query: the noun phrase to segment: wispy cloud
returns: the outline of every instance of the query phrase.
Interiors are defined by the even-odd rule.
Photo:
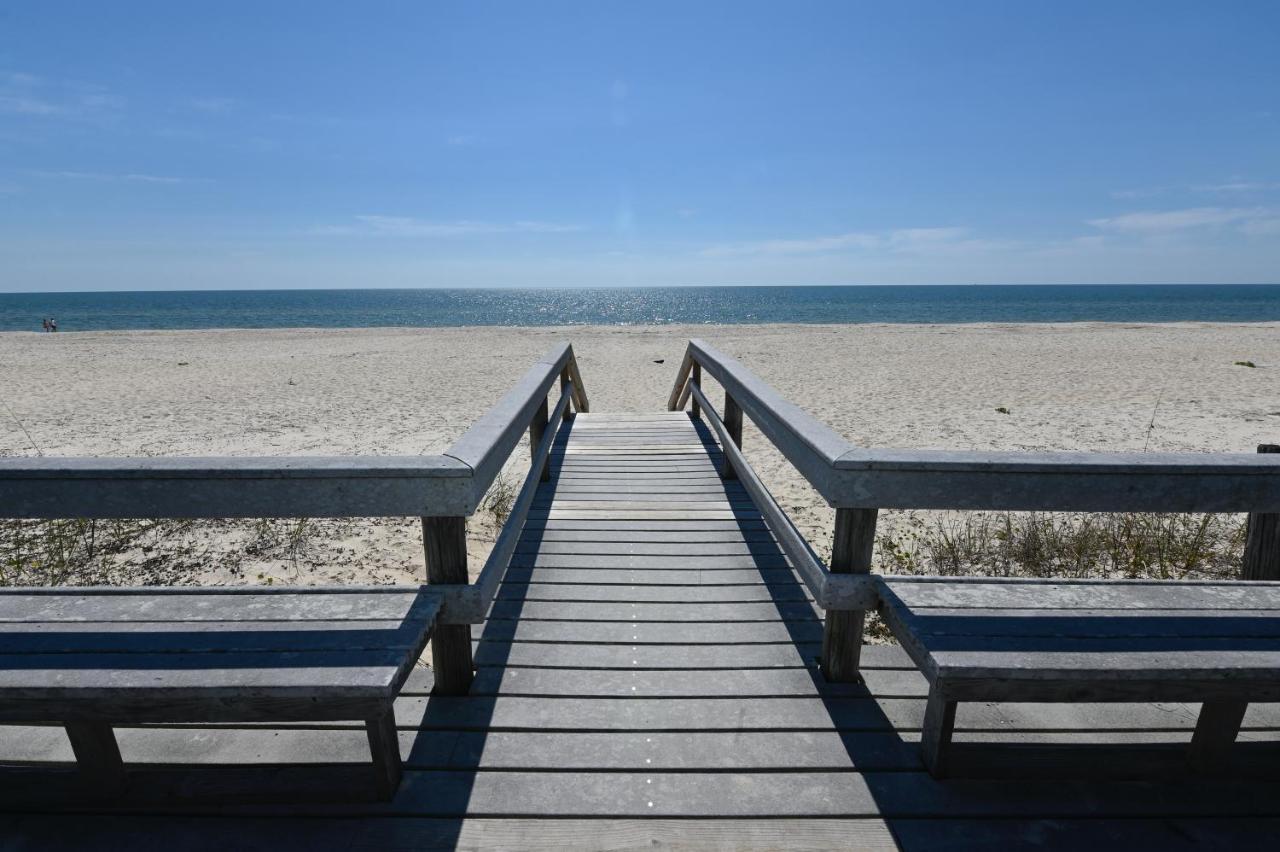
[[[1099,218],[1088,220],[1089,225],[1103,230],[1129,233],[1154,234],[1204,227],[1218,227],[1248,222],[1266,216],[1266,211],[1256,208],[1196,207],[1176,210],[1131,212],[1112,217]]]
[[[201,97],[188,99],[186,105],[190,108],[201,112],[217,114],[231,111],[238,105],[239,101],[233,98],[225,97]]]
[[[355,216],[352,224],[318,226],[312,229],[312,233],[320,235],[361,235],[424,238],[456,238],[481,235],[522,233],[541,234],[567,233],[584,230],[579,225],[527,220],[511,222],[497,222],[470,220],[438,221],[399,216],[373,215]]]
[[[1221,183],[1193,186],[1194,191],[1206,193],[1243,193],[1262,192],[1280,189],[1280,182],[1233,180]]]
[[[884,231],[857,231],[800,238],[777,239],[713,245],[703,249],[699,254],[709,257],[724,257],[758,255],[789,255],[834,253],[854,251],[874,251],[903,254],[928,252],[977,250],[997,246],[996,242],[969,237],[969,229],[956,227],[933,227],[899,229]]]
[[[83,118],[100,117],[123,107],[124,100],[100,87],[78,83],[53,82],[28,72],[0,72],[0,113],[30,117],[59,118]]]
[[[194,178],[165,176],[142,173],[109,173],[61,170],[54,171],[44,170],[31,170],[26,173],[39,178],[77,180],[163,184],[203,183],[209,180],[204,178]]]

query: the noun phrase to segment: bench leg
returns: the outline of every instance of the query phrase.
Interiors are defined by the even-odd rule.
[[[1220,767],[1225,760],[1236,738],[1248,705],[1244,700],[1216,700],[1203,703],[1193,735],[1188,757],[1194,767],[1204,771],[1211,771]]]
[[[120,792],[124,782],[124,768],[122,758],[111,725],[99,722],[65,722],[64,727],[76,758],[79,769],[89,781],[96,785],[105,793],[112,794]]]
[[[921,746],[923,759],[926,767],[934,778],[945,778],[948,770],[947,763],[956,711],[956,701],[946,699],[935,683],[930,689],[923,725]]]
[[[393,710],[389,705],[385,712],[366,721],[366,726],[371,752],[377,794],[380,800],[387,801],[393,797],[400,783],[402,772],[402,765],[399,742]]]

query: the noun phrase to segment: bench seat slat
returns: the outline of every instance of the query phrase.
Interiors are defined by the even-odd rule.
[[[903,605],[917,611],[927,607],[997,609],[1090,609],[1094,610],[1179,609],[1202,611],[1209,609],[1280,609],[1280,582],[1187,582],[1155,581],[1147,582],[1079,581],[1040,582],[1032,581],[921,581],[886,577],[882,585]]]
[[[0,647],[7,654],[61,654],[130,653],[163,654],[249,652],[361,651],[375,649],[394,649],[406,651],[416,645],[422,634],[422,619],[372,621],[240,622],[209,621],[171,622],[0,622]]]
[[[300,593],[251,594],[239,593],[220,594],[175,592],[160,594],[97,594],[76,592],[63,594],[30,593],[13,591],[0,594],[0,621],[16,622],[109,621],[155,622],[160,621],[242,621],[373,620],[406,619],[429,622],[435,616],[433,595],[412,589],[388,593],[367,592],[318,594]]]

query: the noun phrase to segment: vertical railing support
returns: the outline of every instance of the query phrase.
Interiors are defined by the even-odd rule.
[[[737,447],[741,450],[742,442],[743,413],[741,408],[726,389],[723,413],[723,422],[729,435]],[[736,479],[737,475],[727,455],[724,459],[721,473],[723,478],[729,480]]]
[[[529,430],[529,439],[531,455],[535,454],[548,426],[549,416],[548,400],[544,398],[530,423]],[[550,480],[550,467],[548,462],[544,461],[540,475],[540,481],[546,482]]]
[[[561,371],[560,380],[561,393],[570,393],[571,380],[570,371],[567,366]],[[569,405],[565,407],[562,417],[566,421],[572,419],[572,414],[573,402],[571,401]]]
[[[701,365],[695,361],[692,367],[691,374],[689,380],[701,390],[701,380],[702,370]],[[698,418],[701,412],[700,405],[696,398],[691,396],[690,400],[691,404],[690,410],[693,417]]]
[[[423,539],[428,584],[443,584],[466,585],[469,581],[467,565],[465,517],[457,516],[422,517]],[[435,677],[435,693],[445,695],[465,695],[469,690],[474,674],[470,625],[445,625],[437,624],[431,634],[432,664]]]
[[[1250,513],[1247,522],[1246,543],[1241,578],[1247,580],[1280,580],[1280,513]],[[1257,447],[1257,453],[1280,453],[1280,444],[1262,444]]]
[[[829,682],[856,683],[861,681],[859,670],[865,612],[861,610],[827,610],[825,618],[821,666],[824,675]],[[842,574],[867,574],[870,570],[878,510],[838,508],[836,516],[830,572]]]

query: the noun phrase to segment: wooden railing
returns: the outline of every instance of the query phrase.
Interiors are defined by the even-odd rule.
[[[1280,579],[1280,453],[1251,454],[1000,452],[860,449],[781,395],[742,364],[700,340],[690,340],[668,402],[669,410],[680,410],[691,400],[694,417],[705,414],[725,450],[726,475],[739,478],[819,605],[827,609],[822,658],[823,673],[832,681],[857,681],[864,611],[875,605],[875,593],[869,576],[878,509],[913,509],[1201,512],[1250,512],[1243,575],[1250,579]],[[824,567],[740,453],[743,412],[836,511],[831,564]],[[704,369],[725,391],[724,416],[718,415],[700,387]]]
[[[551,415],[555,421],[570,416],[571,406],[584,413],[589,407],[572,347],[565,342],[537,361],[506,395],[445,452],[435,456],[389,457],[123,458],[0,458],[0,518],[48,519],[65,518],[421,517],[427,580],[442,593],[443,603],[432,641],[437,692],[465,694],[473,677],[470,624],[482,623],[509,561],[538,480],[543,477],[555,429],[549,426],[548,396],[558,377],[562,391]],[[468,583],[465,518],[474,513],[527,429],[532,449],[531,470],[509,520],[475,584]]]

